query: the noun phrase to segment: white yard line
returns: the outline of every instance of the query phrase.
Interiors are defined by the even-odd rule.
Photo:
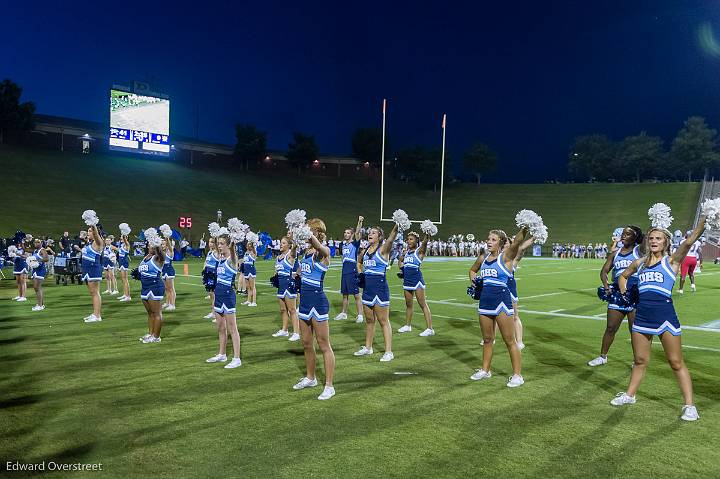
[[[558,309],[550,311],[550,313],[556,313],[561,312],[566,310],[564,309]]]
[[[587,288],[583,289],[570,291],[565,291],[549,293],[527,296],[521,296],[520,299],[521,301],[524,300],[537,298],[544,297],[575,293],[585,291],[595,290],[597,288]]]

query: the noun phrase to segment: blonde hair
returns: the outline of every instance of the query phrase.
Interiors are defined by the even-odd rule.
[[[502,250],[507,242],[508,242],[508,237],[506,233],[502,230],[498,229],[492,229],[494,230],[490,230],[489,234],[493,234],[497,236],[500,240],[500,245],[499,249]]]
[[[672,234],[667,229],[656,227],[651,227],[647,232],[644,237],[645,249],[645,255],[643,259],[643,264],[648,267],[652,254],[650,250],[649,243],[649,237],[652,232],[658,231],[664,234],[665,244],[663,250],[664,255],[671,255],[672,238]]]
[[[316,237],[320,241],[324,241],[326,238],[326,226],[323,220],[317,218],[313,218],[307,221],[307,226],[312,230]]]

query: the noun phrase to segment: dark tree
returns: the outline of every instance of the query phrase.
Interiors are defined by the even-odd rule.
[[[35,112],[35,104],[32,102],[26,102],[20,103],[20,99],[22,92],[22,88],[9,79],[5,79],[0,84],[0,143],[3,143],[5,131],[26,131],[34,128],[33,116]]]
[[[373,166],[380,166],[381,162],[382,148],[382,130],[378,128],[358,128],[354,133],[352,137],[352,146],[353,156],[363,162],[368,162]],[[386,142],[386,153],[388,150],[388,145]]]
[[[247,170],[249,162],[259,161],[266,156],[267,136],[265,132],[258,131],[254,125],[246,124],[237,124],[235,128],[237,141],[234,152],[235,156]]]
[[[293,142],[288,145],[287,159],[298,168],[298,175],[300,175],[302,167],[307,167],[317,160],[319,155],[319,148],[315,140],[314,136],[304,134],[296,131],[293,135]]]
[[[649,178],[653,176],[664,176],[661,167],[665,158],[665,154],[663,150],[663,140],[659,137],[649,136],[643,131],[638,135],[626,137],[620,145],[618,149],[615,165],[617,169],[616,178],[626,180],[633,180],[640,182],[644,178]]]
[[[420,146],[414,147],[399,151],[396,155],[398,172],[402,178],[408,181],[414,181],[424,188],[431,188],[436,191],[440,186],[442,150],[438,149],[430,149]],[[448,153],[446,151],[445,162],[445,182],[448,183],[452,178],[452,170],[451,161]]]
[[[465,152],[463,159],[463,165],[465,169],[471,171],[476,177],[478,185],[483,175],[484,174],[494,170],[497,166],[497,156],[488,146],[482,143],[477,143]]]
[[[717,131],[708,127],[704,118],[697,116],[692,116],[686,120],[683,127],[673,141],[669,155],[671,168],[676,172],[676,177],[683,177],[686,172],[689,182],[694,174],[703,175],[706,169],[717,167],[720,163],[720,157],[715,150],[717,145]]]
[[[614,162],[616,154],[617,145],[610,140],[605,135],[595,134],[582,136],[576,138],[569,154],[568,163],[568,169],[570,174],[574,179],[586,181],[606,181],[611,178],[614,178]]]

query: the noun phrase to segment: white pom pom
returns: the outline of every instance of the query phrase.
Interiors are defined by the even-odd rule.
[[[87,210],[83,212],[82,216],[81,216],[87,226],[94,226],[98,224],[99,223],[99,219],[97,216],[96,212],[93,210]]]
[[[305,210],[299,209],[294,209],[286,214],[285,221],[289,229],[300,226],[306,222],[306,214]]]
[[[7,249],[8,255],[9,257],[14,259],[17,255],[17,247],[14,245],[10,245]]]
[[[438,231],[437,227],[431,220],[427,219],[421,223],[420,227],[423,232],[428,235],[432,236],[436,235]]]
[[[121,223],[119,226],[119,227],[121,234],[122,235],[126,236],[130,234],[131,230],[128,224],[129,223]]]
[[[515,219],[518,227],[527,227],[529,232],[534,238],[534,242],[537,244],[543,244],[547,241],[548,235],[548,229],[544,224],[541,216],[531,210],[524,209],[518,212]]]
[[[671,215],[671,210],[669,206],[663,203],[655,203],[648,211],[648,215],[651,222],[652,227],[664,229],[668,229],[672,223],[674,219]]]
[[[533,229],[531,233],[533,237],[533,242],[536,244],[545,244],[548,238],[548,232],[547,227],[543,224],[544,225],[539,225]]]
[[[217,232],[216,236],[218,237],[224,235],[229,235],[230,233],[230,231],[225,227],[220,227],[217,231]]]
[[[216,222],[211,222],[208,227],[209,232],[212,237],[217,237],[217,233],[220,229],[220,225]]]
[[[35,269],[39,267],[39,262],[37,258],[33,255],[34,256],[29,256],[26,260],[27,265],[31,268]]]
[[[160,231],[165,238],[170,238],[172,235],[172,230],[168,224],[164,224],[159,227]]]
[[[716,198],[712,199],[708,199],[703,202],[701,206],[701,210],[702,214],[706,217],[706,225],[711,229],[715,230],[720,229],[720,198]]]
[[[251,231],[246,234],[245,239],[246,239],[248,243],[257,244],[259,240],[259,238],[257,234]]]
[[[113,252],[108,255],[108,257],[111,262],[115,262],[117,258],[117,255]]]
[[[243,222],[237,218],[233,217],[228,220],[227,224],[228,230],[232,232],[235,231],[242,231],[244,226]]]
[[[472,234],[468,234],[466,237],[468,241],[474,241],[475,239],[475,238],[474,234],[470,233]]]
[[[151,227],[145,230],[144,233],[145,238],[149,246],[154,247],[158,247],[162,245],[162,239],[159,235],[156,229]]]
[[[411,223],[406,212],[402,209],[398,209],[393,212],[392,219],[398,226],[398,230],[404,231],[410,229]]]
[[[305,224],[302,224],[291,229],[292,239],[298,247],[298,248],[302,250],[308,248],[309,244],[309,240],[312,235],[310,227]]]
[[[234,244],[238,244],[244,241],[246,237],[246,236],[245,232],[241,230],[235,231],[231,230],[229,234],[230,239]]]

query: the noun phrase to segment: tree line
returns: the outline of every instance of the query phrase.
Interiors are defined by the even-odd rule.
[[[636,135],[629,136],[620,141],[614,141],[601,134],[592,134],[577,137],[571,147],[568,158],[568,172],[571,179],[579,181],[612,181],[627,182],[689,180],[702,178],[706,172],[718,169],[720,165],[720,155],[718,148],[717,131],[709,127],[705,119],[698,116],[691,116],[685,122],[671,143],[669,149],[665,149],[663,138],[651,136],[644,131]]]

